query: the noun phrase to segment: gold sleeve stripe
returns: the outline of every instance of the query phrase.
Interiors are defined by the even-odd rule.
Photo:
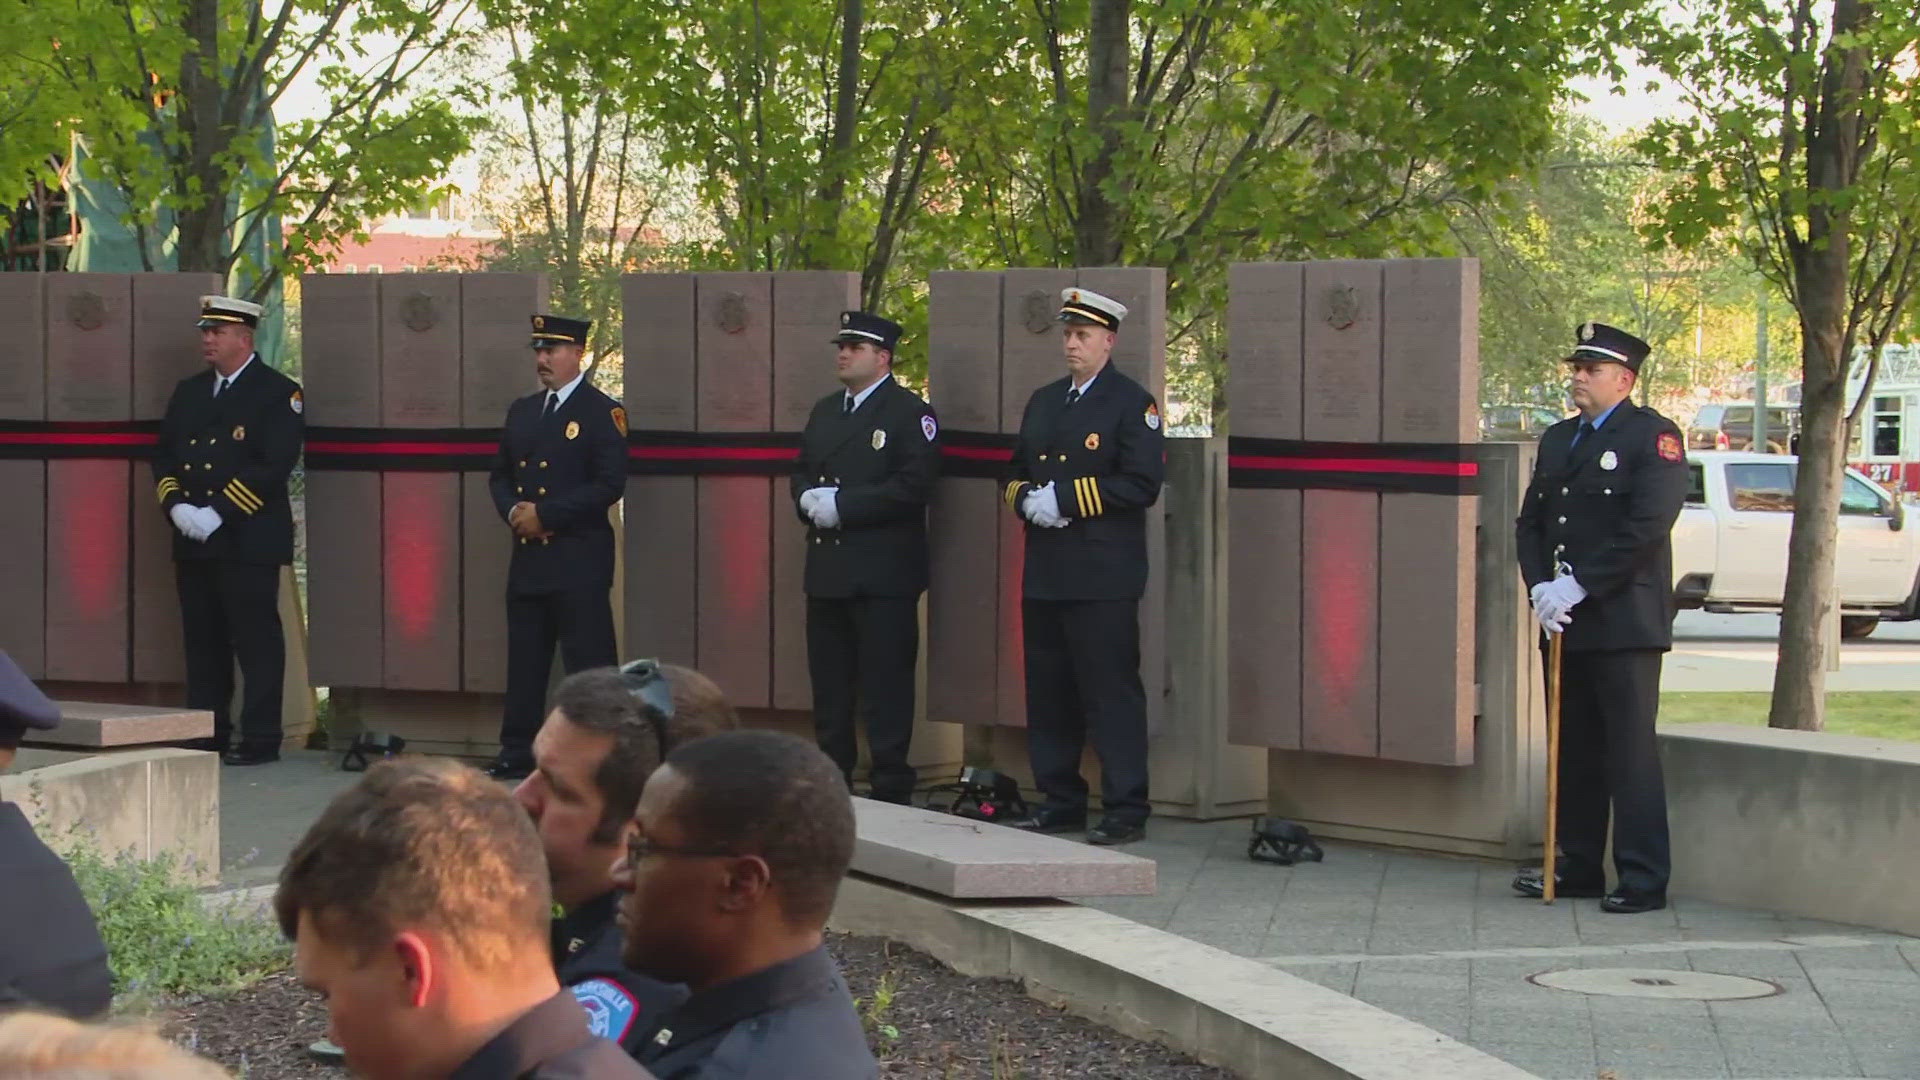
[[[1093,503],[1093,515],[1098,516],[1104,514],[1104,502],[1098,484],[1098,479],[1091,476],[1087,479],[1088,489],[1091,494]]]
[[[159,502],[164,502],[168,495],[180,488],[179,482],[170,476],[161,479],[156,486],[156,496]]]
[[[1075,491],[1081,517],[1093,517],[1103,514],[1103,505],[1097,484],[1097,479],[1093,477],[1081,477],[1074,480]]]
[[[252,492],[236,479],[229,482],[225,489],[225,494],[240,508],[250,514],[257,512],[264,505]]]
[[[1003,496],[1005,501],[1009,507],[1013,507],[1020,490],[1024,482],[1020,480],[1013,480],[1008,482]]]
[[[1073,482],[1076,507],[1076,516],[1083,518],[1091,516],[1085,491],[1085,478],[1074,478]]]

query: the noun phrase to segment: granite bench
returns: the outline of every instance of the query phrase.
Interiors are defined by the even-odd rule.
[[[852,872],[954,899],[1032,899],[1122,895],[1152,895],[1156,890],[1156,862],[1117,850],[928,810],[855,798],[857,834]]]
[[[122,750],[212,737],[214,733],[213,714],[206,710],[68,701],[59,701],[63,719],[59,726],[46,732],[35,732],[25,741],[25,745],[93,750]]]

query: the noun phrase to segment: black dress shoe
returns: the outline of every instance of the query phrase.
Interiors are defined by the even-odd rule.
[[[1103,846],[1111,846],[1129,843],[1145,839],[1144,823],[1110,819],[1105,819],[1087,834],[1087,843]]]
[[[1084,812],[1076,813],[1071,811],[1055,809],[1041,809],[1024,818],[1012,820],[1005,824],[1028,831],[1052,834],[1078,832],[1086,829],[1086,818]]]
[[[1658,894],[1643,893],[1621,889],[1617,889],[1603,898],[1600,907],[1603,912],[1622,914],[1639,914],[1666,908],[1667,903],[1664,893]]]
[[[239,747],[226,752],[222,758],[224,764],[230,766],[249,766],[277,762],[280,758],[279,750],[275,747]]]
[[[530,756],[502,753],[482,769],[486,775],[494,779],[506,781],[523,779],[535,771],[534,763]]]
[[[1604,894],[1604,883],[1576,878],[1571,879],[1556,872],[1555,879],[1555,898],[1595,898]],[[1512,882],[1513,891],[1524,897],[1544,898],[1544,874],[1541,868],[1529,868],[1521,871]]]
[[[224,755],[227,751],[228,744],[227,740],[209,737],[181,741],[175,745],[182,749],[216,753]]]

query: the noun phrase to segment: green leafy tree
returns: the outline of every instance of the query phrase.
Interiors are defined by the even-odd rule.
[[[332,246],[373,220],[418,201],[468,143],[470,94],[426,85],[421,73],[436,56],[468,40],[470,0],[281,0],[271,11],[262,0],[66,0],[40,6],[34,31],[57,43],[46,62],[72,111],[58,119],[84,140],[87,166],[120,191],[148,267],[164,259],[180,270],[220,272],[255,297],[266,296],[281,272],[317,265]],[[304,79],[323,99],[317,114],[273,128],[274,111]],[[244,255],[284,221],[289,227],[285,245],[262,266]]]
[[[1642,148],[1680,177],[1652,233],[1677,247],[1695,246],[1732,229],[1751,236],[1747,253],[1791,301],[1801,328],[1802,428],[1780,645],[1769,723],[1776,727],[1816,729],[1823,727],[1825,679],[1823,632],[1837,613],[1834,580],[1838,506],[1850,418],[1847,390],[1859,343],[1882,343],[1902,322],[1919,269],[1913,249],[1920,208],[1920,119],[1915,112],[1920,8],[1864,0],[1701,0],[1676,27],[1640,27],[1652,62],[1680,87],[1693,114],[1655,123]]]

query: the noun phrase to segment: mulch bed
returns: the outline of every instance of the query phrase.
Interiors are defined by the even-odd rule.
[[[1127,1038],[1095,1023],[1049,1007],[1029,998],[1015,981],[963,977],[928,955],[880,939],[834,935],[830,945],[842,964],[854,995],[866,1004],[883,977],[891,973],[894,997],[876,1023],[896,1028],[899,1037],[876,1048],[883,1076],[905,1080],[1000,1080],[1051,1078],[1090,1080],[1151,1077],[1160,1080],[1232,1080],[1234,1074],[1199,1063],[1166,1047]],[[326,1013],[317,997],[299,986],[290,973],[278,973],[232,995],[174,1004],[164,1011],[166,1034],[241,1075],[286,1080],[343,1080],[346,1072],[308,1057],[306,1046],[325,1035]]]

